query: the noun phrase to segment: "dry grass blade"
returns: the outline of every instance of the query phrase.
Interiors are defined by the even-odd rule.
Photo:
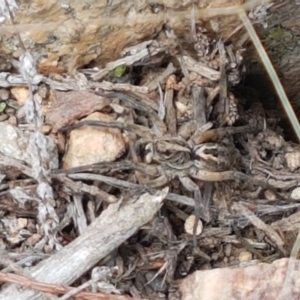
[[[0,272],[0,282],[5,283],[14,283],[23,287],[26,287],[41,292],[48,293],[48,300],[50,298],[58,299],[53,295],[63,294],[74,290],[75,288],[54,284],[49,284],[38,282],[34,280],[27,277],[15,274],[7,273]],[[96,293],[80,291],[76,295],[76,299],[81,300],[130,300],[130,299],[134,300],[135,299],[130,297],[119,295],[109,295],[101,293]]]
[[[69,177],[76,180],[96,180],[104,182],[113,186],[116,186],[125,189],[135,190],[140,191],[144,191],[146,187],[138,184],[132,183],[122,180],[106,176],[97,174],[95,174],[77,173],[79,174],[71,174],[67,177]],[[166,197],[166,199],[183,204],[189,206],[194,207],[195,205],[194,199],[186,196],[174,194],[175,193],[169,193]],[[58,178],[62,175],[57,175],[53,174],[52,177],[54,178]]]
[[[61,132],[69,131],[75,129],[85,126],[103,127],[106,128],[116,128],[122,130],[127,130],[136,133],[138,136],[143,137],[149,138],[151,139],[154,135],[150,129],[144,126],[142,126],[135,124],[128,124],[120,122],[105,122],[101,121],[85,120],[69,126],[66,126],[60,129]]]

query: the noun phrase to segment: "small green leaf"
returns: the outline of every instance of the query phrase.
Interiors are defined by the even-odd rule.
[[[112,71],[113,77],[122,77],[125,72],[127,68],[127,66],[126,65],[122,65],[116,68]]]
[[[0,102],[0,113],[1,113],[5,110],[6,106],[6,103],[4,102]]]
[[[276,27],[272,29],[269,32],[268,37],[273,40],[277,40],[277,41],[281,39],[282,38],[284,34],[284,30],[283,29],[279,27]]]

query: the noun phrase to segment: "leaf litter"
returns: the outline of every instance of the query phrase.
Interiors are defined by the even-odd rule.
[[[241,95],[250,91],[241,83],[244,76],[243,49],[210,37],[204,28],[195,25],[194,49],[183,52],[174,32],[166,27],[156,40],[150,40],[124,50],[122,59],[108,64],[102,69],[88,68],[80,70],[73,76],[43,78],[36,84],[33,58],[25,50],[20,61],[20,72],[28,84],[27,100],[22,104],[16,96],[19,90],[24,94],[24,87],[7,88],[10,97],[4,96],[2,113],[8,117],[1,122],[0,172],[1,222],[1,281],[13,283],[29,288],[22,297],[29,300],[36,292],[52,294],[67,299],[76,295],[76,299],[180,299],[177,288],[178,281],[196,270],[238,266],[256,260],[270,263],[278,258],[290,256],[295,239],[289,237],[299,229],[299,190],[300,146],[286,140],[280,127],[280,115],[265,109],[259,99],[253,96],[247,104]],[[64,163],[71,148],[71,157],[81,158]],[[3,297],[10,295],[11,286],[3,290]],[[89,117],[95,113],[101,114],[101,120]],[[94,128],[88,135],[86,128]],[[75,140],[70,136],[76,131]]]

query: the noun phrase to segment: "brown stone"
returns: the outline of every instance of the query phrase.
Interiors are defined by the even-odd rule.
[[[105,106],[109,105],[109,100],[100,96],[84,91],[73,91],[71,92],[54,92],[52,97],[51,104],[50,108],[46,112],[46,123],[52,126],[54,131],[56,131],[62,127],[73,123],[79,119],[88,115],[96,111],[102,110]]]
[[[110,162],[114,161],[126,151],[126,146],[121,131],[117,129],[107,128],[101,128],[85,127],[71,131],[70,136],[68,150],[64,159],[64,169],[103,162]],[[98,112],[91,115],[86,119],[90,120],[94,120],[110,122],[115,120],[108,115],[106,115]]]
[[[300,279],[299,275],[300,265],[300,261],[292,259],[285,258],[272,262],[272,264],[260,263],[252,266],[235,268],[225,268],[201,271],[197,271],[186,278],[180,283],[180,291],[182,295],[182,300],[235,300],[239,299],[256,300],[260,299],[269,300],[286,299],[293,300],[300,299]]]

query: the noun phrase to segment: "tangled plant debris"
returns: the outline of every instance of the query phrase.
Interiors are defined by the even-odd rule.
[[[0,158],[1,256],[0,281],[17,284],[25,289],[17,291],[12,284],[0,292],[1,300],[22,293],[22,299],[44,298],[46,292],[67,299],[76,294],[76,299],[180,299],[177,282],[195,271],[252,264],[259,261],[271,263],[278,258],[290,256],[294,240],[293,235],[299,228],[299,186],[300,151],[299,145],[286,141],[279,123],[281,117],[277,111],[265,110],[257,92],[243,85],[242,80],[245,76],[244,49],[211,37],[204,27],[196,25],[193,49],[183,50],[173,31],[166,27],[155,40],[149,40],[124,50],[120,59],[100,68],[84,68],[72,75],[45,77],[36,73],[33,57],[25,49],[20,58],[20,74],[0,73],[2,109],[0,113]],[[253,16],[259,11],[252,11],[252,19],[263,22],[260,16]]]

